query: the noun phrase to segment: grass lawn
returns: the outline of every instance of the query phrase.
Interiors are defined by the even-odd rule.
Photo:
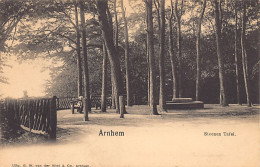
[[[95,166],[100,167],[135,166],[186,167],[258,167],[259,165],[260,150],[259,143],[260,139],[259,112],[259,105],[249,108],[245,106],[232,105],[223,108],[218,105],[212,105],[206,104],[205,109],[195,110],[172,110],[157,116],[150,115],[150,109],[146,106],[135,106],[126,108],[129,114],[125,114],[125,118],[119,118],[119,114],[115,114],[113,110],[108,109],[107,113],[100,113],[100,110],[93,109],[89,116],[89,121],[83,122],[83,114],[76,113],[72,115],[70,110],[58,110],[57,140],[55,143],[47,143],[40,140],[34,144],[25,141],[24,144],[19,144],[9,145],[0,149],[0,166],[5,167],[12,166],[12,164],[23,165],[46,165],[54,166],[59,165],[78,167]],[[111,136],[112,132],[118,132],[118,136]]]

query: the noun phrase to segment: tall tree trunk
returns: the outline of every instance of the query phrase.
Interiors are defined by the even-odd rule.
[[[219,74],[220,86],[220,104],[223,106],[228,106],[228,101],[226,96],[225,79],[223,65],[224,64],[223,62],[221,40],[221,31],[222,25],[221,27],[220,12],[219,14],[221,7],[219,7],[219,2],[216,0],[214,0],[215,6],[215,18],[216,36],[217,53],[218,59]]]
[[[150,100],[150,76],[149,61],[149,55],[147,52],[147,68],[148,66],[147,70],[148,68],[147,73],[147,104],[150,106],[152,106]]]
[[[165,70],[164,66],[165,48],[165,0],[161,0],[160,3],[160,15],[161,19],[160,36],[160,46],[159,63],[160,81],[160,88],[159,105],[161,110],[163,111],[167,111],[166,106],[166,102],[165,95],[166,97],[165,90]]]
[[[177,50],[178,66],[178,81],[179,93],[179,97],[182,97],[183,95],[183,87],[182,83],[183,81],[183,77],[182,73],[183,75],[182,62],[182,50],[181,52],[182,44],[181,27],[181,21],[182,11],[178,11],[178,0],[176,0],[175,3],[175,15],[177,22]],[[182,4],[183,6],[183,3]]]
[[[206,0],[203,1],[203,6],[202,11],[200,15],[200,17],[198,21],[196,39],[196,49],[197,55],[196,59],[197,67],[196,84],[196,99],[197,101],[201,100],[200,94],[201,76],[201,64],[200,47],[200,41],[201,27],[202,21],[206,6]]]
[[[102,73],[102,88],[101,103],[101,110],[102,112],[106,112],[106,101],[107,85],[106,87],[107,83],[107,52],[105,44],[105,42],[103,42],[103,58]]]
[[[117,12],[116,8],[117,4],[117,0],[114,0],[114,7],[113,5],[114,13],[115,20],[114,29],[115,33],[114,36],[115,40],[114,38],[115,44],[116,51],[118,51],[118,33],[119,35],[118,27],[118,23]]]
[[[127,106],[132,106],[132,92],[130,84],[131,78],[130,72],[129,59],[129,47],[128,32],[127,21],[125,13],[125,9],[123,5],[123,0],[121,2],[121,5],[122,15],[124,22],[124,29],[125,45],[125,62],[126,76],[125,74],[126,81],[126,85],[127,101]]]
[[[115,6],[113,7],[114,13],[115,21],[114,28],[114,32],[116,32],[112,35],[114,35],[114,39],[116,52],[118,52],[118,22],[117,15],[116,4],[116,0],[114,0],[113,5]],[[112,73],[111,74],[112,95],[111,97],[112,99],[112,108],[115,109],[116,109],[116,100],[115,89],[115,85],[113,80]],[[113,27],[112,17],[109,10],[108,11],[108,17],[110,21],[111,27]],[[117,111],[119,111],[118,109]]]
[[[171,63],[172,76],[172,80],[173,84],[172,82],[173,88],[172,96],[173,98],[177,98],[179,97],[178,80],[176,72],[177,72],[176,57],[174,53],[173,38],[172,22],[173,16],[173,4],[172,0],[171,1],[171,14],[169,20],[168,27],[169,25],[169,51]]]
[[[111,95],[112,107],[110,108],[115,109],[116,109],[115,95],[115,91],[114,86],[113,76],[112,75],[114,74],[111,73]]]
[[[114,83],[115,94],[116,106],[117,111],[119,114],[119,96],[122,96],[123,94],[123,85],[121,73],[119,57],[117,51],[116,51],[113,39],[113,29],[109,25],[107,13],[108,13],[108,6],[107,1],[101,0],[96,0],[97,8],[97,10],[99,17],[100,26],[102,30],[102,35],[105,42],[106,48],[107,46],[108,55],[110,63],[111,69],[112,78]]]
[[[181,45],[182,38],[181,35],[181,28],[180,21],[177,22],[179,22],[178,25],[177,41],[178,55],[178,76],[179,96],[180,98],[183,97],[183,74],[182,76],[183,72],[182,65],[182,60]]]
[[[157,18],[158,26],[159,32],[161,27],[161,22],[160,9],[160,4],[159,0],[154,0],[154,3],[157,14]]]
[[[152,105],[150,101],[150,75],[149,60],[149,48],[148,44],[149,45],[148,41],[149,37],[148,38],[149,34],[147,32],[146,39],[146,48],[147,64],[147,103],[149,106],[153,106]],[[148,12],[146,9],[146,27],[148,27]]]
[[[91,111],[90,93],[89,85],[89,81],[88,64],[87,55],[86,38],[86,31],[84,10],[83,6],[83,2],[81,0],[79,3],[80,12],[81,24],[82,40],[83,58],[84,64],[83,68],[84,72],[84,93],[86,102],[86,106],[84,106],[84,120],[87,121],[88,119],[88,112]]]
[[[223,30],[222,21],[222,0],[218,0],[218,4],[219,18],[219,24],[221,28],[220,29],[220,35],[221,33],[220,37],[221,35],[220,42],[222,39],[222,28]],[[223,99],[221,98],[223,98],[222,94],[221,90],[219,96],[220,94],[220,104],[222,104]],[[222,42],[221,43],[222,45]]]
[[[248,74],[248,70],[247,57],[245,36],[246,26],[246,18],[247,20],[246,11],[246,2],[243,2],[243,9],[242,24],[241,41],[242,57],[242,62],[244,78],[245,90],[246,90],[247,102],[248,107],[250,107],[252,106],[250,94],[250,87]]]
[[[112,74],[113,75],[111,71],[111,91],[112,109],[116,109],[115,93],[114,84],[113,78]],[[108,22],[110,29],[113,29],[113,25],[112,16],[109,10],[105,11],[107,12]],[[118,40],[113,41],[115,42],[116,46],[115,45],[117,51],[117,44]],[[115,34],[111,34],[114,38],[116,36],[113,36]],[[118,111],[120,110],[115,110]]]
[[[237,10],[237,3],[235,0],[235,45],[234,43],[235,47],[235,63],[236,77],[236,81],[237,97],[237,104],[242,105],[242,103],[240,95],[241,82],[240,79],[240,71],[241,71],[239,63],[242,60],[238,57],[237,44],[238,46],[238,41],[237,37],[238,33],[237,23],[238,25]]]
[[[148,42],[149,56],[149,60],[150,78],[150,102],[152,105],[152,114],[154,115],[158,115],[156,102],[155,97],[155,73],[154,69],[155,65],[154,58],[154,44],[153,27],[153,22],[152,9],[153,5],[152,0],[146,0],[146,4],[147,16],[148,14],[147,19],[148,25],[147,29],[148,35]]]
[[[81,59],[80,42],[80,32],[79,28],[78,13],[78,5],[75,1],[74,5],[75,9],[75,14],[76,30],[76,44],[77,60],[78,76],[78,97],[81,96],[83,96],[83,90],[82,85],[83,87],[82,80],[82,64]]]

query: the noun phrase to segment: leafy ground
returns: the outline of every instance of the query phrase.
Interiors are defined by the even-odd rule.
[[[15,143],[20,140],[19,144],[7,144],[0,150],[0,167],[11,166],[15,163],[22,165],[23,164],[50,164],[63,165],[67,166],[85,165],[106,167],[121,166],[167,166],[180,167],[184,166],[191,167],[211,167],[215,166],[230,167],[254,167],[259,165],[260,150],[259,143],[260,136],[259,117],[259,107],[255,106],[251,108],[245,106],[231,105],[223,108],[218,105],[205,105],[205,109],[199,110],[173,110],[158,116],[151,116],[148,106],[139,106],[127,107],[127,113],[124,119],[121,118],[111,110],[106,113],[100,113],[99,110],[93,110],[89,117],[90,121],[83,122],[83,114],[77,114],[72,115],[70,110],[64,110],[58,111],[57,142],[50,145],[50,143],[46,144],[46,140],[41,137],[33,138],[26,133],[22,134],[19,139],[14,140]],[[105,131],[120,131],[124,132],[125,136],[99,136],[100,130]],[[204,136],[204,132],[213,133],[221,133],[221,136]],[[235,136],[223,136],[224,132],[234,132]],[[20,157],[13,156],[14,152]]]

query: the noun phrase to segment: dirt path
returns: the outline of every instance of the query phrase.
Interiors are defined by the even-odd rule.
[[[12,164],[25,165],[29,166],[29,164],[52,165],[52,164],[68,166],[84,165],[105,167],[122,166],[135,166],[190,167],[213,167],[217,166],[226,167],[255,167],[259,166],[260,149],[259,144],[260,135],[259,118],[259,107],[254,107],[250,108],[233,105],[229,107],[223,108],[216,105],[205,105],[205,110],[192,110],[186,111],[182,110],[170,111],[159,116],[153,116],[149,115],[149,109],[145,106],[136,106],[127,108],[128,114],[126,114],[124,119],[120,119],[118,115],[109,110],[108,113],[102,114],[95,110],[89,115],[90,121],[84,123],[82,114],[76,114],[72,115],[69,110],[58,111],[58,121],[57,142],[53,144],[39,144],[28,146],[17,146],[5,148],[0,151],[0,167],[12,166]],[[100,130],[111,132],[124,132],[124,136],[100,136]],[[232,132],[235,136],[224,136],[224,132]],[[210,136],[209,135],[219,135],[220,132],[221,136]],[[206,132],[209,136],[205,136]]]

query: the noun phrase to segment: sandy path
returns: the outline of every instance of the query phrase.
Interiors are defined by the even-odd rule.
[[[259,150],[260,133],[259,122],[259,109],[255,107],[251,108],[234,106],[223,108],[213,105],[206,105],[206,110],[194,110],[186,111],[180,110],[167,113],[160,116],[153,116],[149,115],[148,108],[143,106],[137,106],[126,109],[130,114],[125,115],[125,119],[120,119],[118,115],[111,112],[104,114],[93,113],[89,115],[91,121],[87,122],[83,122],[83,115],[79,114],[72,115],[69,110],[59,111],[58,120],[57,144],[40,144],[29,146],[19,146],[5,148],[0,151],[0,167],[6,167],[15,164],[21,165],[25,164],[26,166],[39,164],[43,166],[46,164],[51,166],[52,164],[68,166],[84,165],[105,167],[122,166],[135,166],[190,167],[213,167],[217,166],[226,167],[258,167],[260,163],[259,159],[260,155]],[[100,130],[105,131],[120,131],[124,132],[124,136],[99,136]],[[204,132],[213,133],[221,133],[221,136],[204,136]],[[234,132],[236,136],[223,136],[224,132]]]

